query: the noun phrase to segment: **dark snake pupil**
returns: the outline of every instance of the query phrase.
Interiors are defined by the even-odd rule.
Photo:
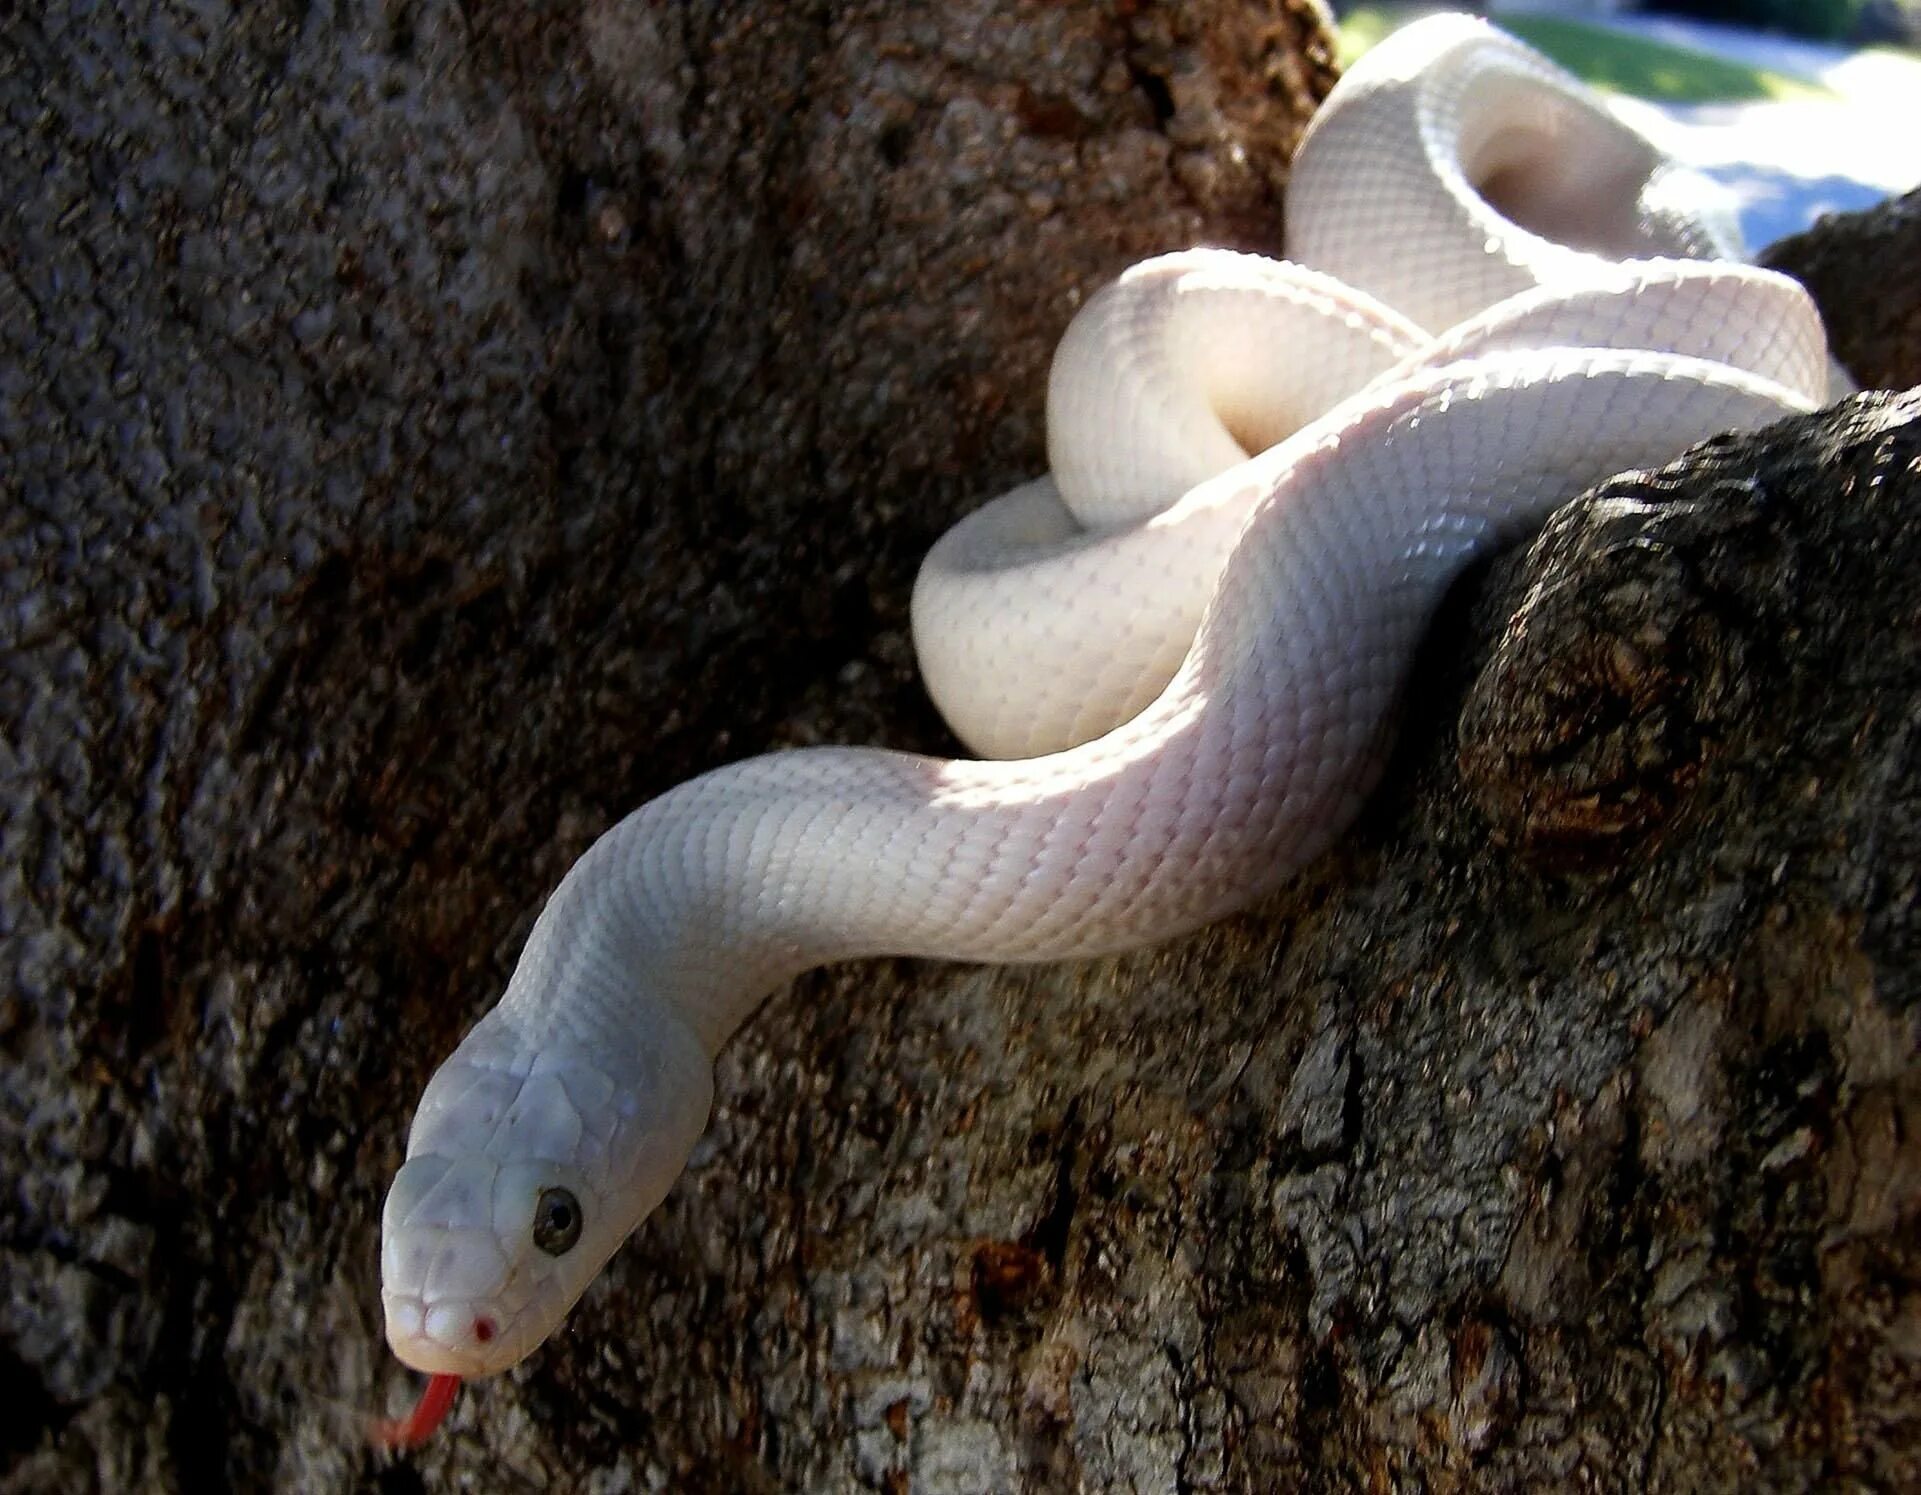
[[[555,1187],[542,1190],[537,1202],[533,1232],[534,1244],[545,1253],[556,1256],[562,1255],[573,1246],[579,1237],[581,1226],[581,1213],[576,1199],[567,1189]]]

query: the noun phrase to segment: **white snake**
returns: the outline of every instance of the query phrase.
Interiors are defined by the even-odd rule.
[[[1201,249],[1145,263],[1091,300],[1063,337],[1048,391],[1050,478],[1016,491],[963,522],[931,553],[914,597],[917,646],[934,697],[971,747],[1015,761],[950,761],[869,749],[814,748],[754,758],[685,783],[616,824],[578,861],[544,908],[504,996],[430,1081],[384,1210],[382,1267],[387,1336],[399,1357],[435,1377],[412,1420],[385,1429],[390,1443],[424,1438],[461,1379],[503,1371],[543,1342],[615,1249],[671,1188],[709,1117],[714,1055],[763,997],[811,965],[885,953],[992,962],[1052,960],[1127,949],[1193,929],[1271,891],[1341,834],[1377,777],[1387,721],[1427,618],[1462,567],[1614,471],[1667,461],[1700,438],[1812,408],[1826,390],[1825,338],[1811,303],[1791,281],[1741,265],[1689,196],[1701,190],[1557,69],[1481,22],[1446,15],[1412,25],[1365,57],[1333,91],[1303,143],[1289,189],[1289,247],[1301,266]]]

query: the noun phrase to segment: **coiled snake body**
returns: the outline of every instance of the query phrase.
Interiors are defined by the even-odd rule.
[[[1623,468],[1666,461],[1700,438],[1811,408],[1827,385],[1825,340],[1810,302],[1790,281],[1745,266],[1689,201],[1693,185],[1555,68],[1480,22],[1440,16],[1408,28],[1366,57],[1335,89],[1302,145],[1289,194],[1289,250],[1315,268],[1202,249],[1147,262],[1092,299],[1064,336],[1048,389],[1050,477],[986,506],[937,545],[916,588],[915,635],[931,690],[961,737],[998,761],[943,760],[870,749],[812,748],[751,759],[682,784],[611,828],[570,871],[541,914],[506,992],[426,1087],[385,1211],[382,1267],[387,1336],[402,1360],[436,1376],[421,1412],[391,1439],[424,1437],[455,1381],[506,1369],[542,1342],[615,1249],[673,1185],[709,1115],[714,1054],[765,995],[813,964],[884,952],[1003,963],[1119,951],[1190,930],[1272,890],[1339,836],[1374,783],[1391,708],[1428,617],[1460,569],[1583,488]]]

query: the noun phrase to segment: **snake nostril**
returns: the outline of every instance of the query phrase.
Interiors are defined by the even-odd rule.
[[[473,1333],[476,1341],[483,1344],[490,1342],[496,1334],[496,1325],[491,1318],[483,1316],[475,1319],[473,1323]]]

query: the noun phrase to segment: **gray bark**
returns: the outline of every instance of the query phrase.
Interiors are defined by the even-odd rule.
[[[0,287],[4,689],[0,1167],[0,1489],[760,1489],[1769,1488],[1921,1483],[1916,695],[1921,683],[1921,396],[1873,397],[1606,489],[1466,587],[1431,644],[1387,785],[1348,843],[1276,900],[1192,939],[1123,959],[1016,972],[888,962],[815,973],[769,1004],[723,1055],[716,1120],[687,1177],[546,1349],[510,1377],[469,1390],[447,1434],[396,1469],[359,1444],[359,1415],[413,1390],[378,1338],[377,1212],[418,1086],[499,989],[543,895],[597,832],[635,802],[728,757],[819,740],[951,748],[912,679],[904,605],[918,553],[954,516],[1037,466],[1041,371],[1077,297],[1134,257],[1202,239],[1272,248],[1287,154],[1331,73],[1306,0],[1083,7],[288,4],[20,8],[0,18]]]

